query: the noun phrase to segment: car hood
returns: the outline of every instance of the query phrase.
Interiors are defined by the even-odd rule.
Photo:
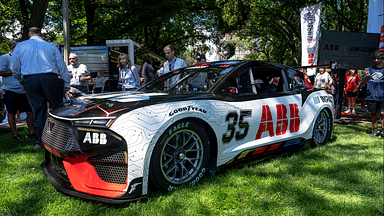
[[[211,94],[180,94],[158,93],[125,92],[115,92],[109,93],[82,96],[71,100],[64,103],[60,106],[50,111],[50,115],[62,118],[78,119],[79,118],[102,118],[109,117],[113,118],[130,111],[141,107],[146,106],[163,103],[167,103],[179,101],[192,100],[201,100],[212,99],[215,97]]]

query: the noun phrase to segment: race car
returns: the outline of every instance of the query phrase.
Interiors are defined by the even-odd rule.
[[[136,91],[126,92],[114,92],[81,96],[66,102],[49,112],[42,138],[45,149],[45,159],[41,166],[43,173],[53,186],[63,193],[90,200],[107,203],[123,203],[145,198],[150,189],[169,191],[195,185],[206,175],[239,163],[256,160],[299,149],[307,142],[315,146],[323,145],[332,138],[334,117],[334,101],[332,95],[321,89],[312,88],[302,73],[284,65],[262,61],[221,61],[200,64],[176,70],[161,76]]]

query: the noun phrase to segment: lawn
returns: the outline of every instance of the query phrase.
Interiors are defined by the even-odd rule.
[[[34,149],[33,140],[21,142],[13,141],[9,128],[0,130],[0,215],[136,215],[259,215],[359,215],[382,215],[383,207],[383,138],[369,138],[370,127],[361,125],[335,125],[334,139],[324,146],[315,148],[308,148],[292,154],[280,156],[261,162],[230,169],[214,175],[207,176],[195,186],[171,192],[149,192],[148,199],[137,202],[119,205],[109,205],[87,201],[78,198],[67,196],[58,191],[46,180],[39,167],[44,158],[43,150]],[[27,131],[24,126],[19,133],[24,137]]]

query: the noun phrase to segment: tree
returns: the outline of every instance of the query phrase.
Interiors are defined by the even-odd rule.
[[[236,32],[238,36],[254,38],[258,40],[257,44],[255,48],[256,52],[252,57],[268,60],[290,65],[299,65],[300,61],[301,51],[300,12],[300,8],[310,5],[322,3],[322,8],[321,29],[342,31],[365,32],[367,19],[367,11],[368,5],[366,0],[300,0],[279,1],[267,0],[252,1],[242,0],[217,0],[218,5],[223,9],[215,13],[215,17],[218,22],[218,29],[222,32]]]
[[[6,32],[13,33],[14,37],[21,37],[22,41],[28,39],[28,32],[30,27],[37,27],[42,28],[49,0],[41,0],[32,2],[27,0],[10,0],[8,1],[2,1],[2,4],[0,6],[0,14],[3,14],[0,18],[1,28],[1,32]],[[21,32],[16,32],[17,27],[21,27]]]

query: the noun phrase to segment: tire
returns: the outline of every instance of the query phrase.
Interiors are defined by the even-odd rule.
[[[149,179],[151,184],[161,190],[166,190],[170,191],[178,188],[182,186],[193,186],[202,178],[207,169],[209,160],[210,150],[208,136],[204,129],[197,123],[193,121],[183,120],[172,124],[161,136],[157,142],[152,153],[149,174]]]
[[[325,144],[328,140],[330,138],[333,125],[332,120],[332,118],[328,110],[324,109],[319,113],[319,114],[316,119],[313,131],[313,135],[312,144],[314,146],[321,146]]]

